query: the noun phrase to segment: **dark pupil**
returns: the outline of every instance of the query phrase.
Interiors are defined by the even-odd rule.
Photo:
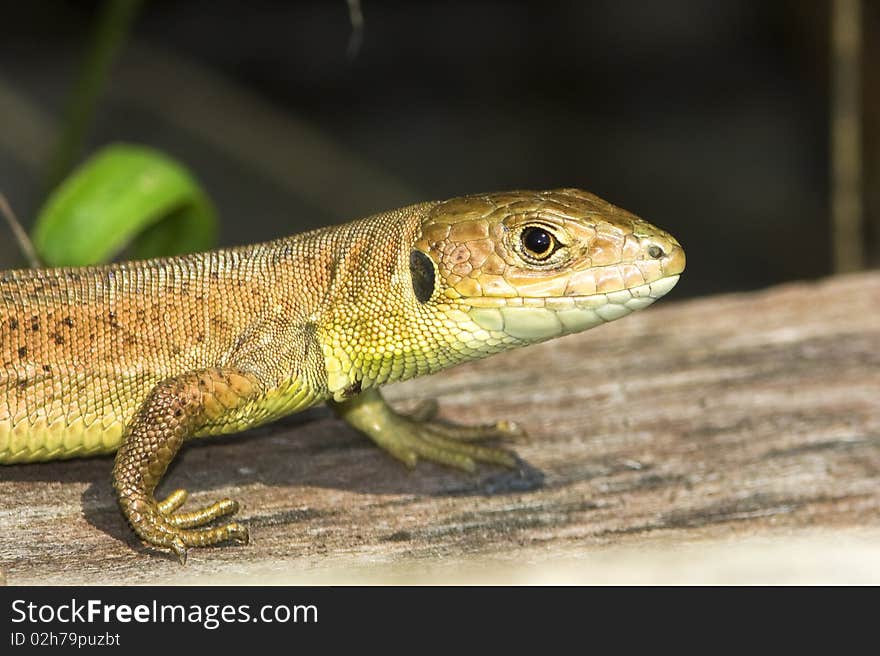
[[[524,231],[522,238],[523,244],[525,248],[534,253],[540,255],[547,253],[550,249],[553,243],[551,235],[545,230],[538,228],[529,228]]]

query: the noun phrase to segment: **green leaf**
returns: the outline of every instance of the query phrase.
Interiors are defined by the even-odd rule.
[[[130,246],[132,256],[139,259],[175,255],[209,249],[215,244],[217,228],[216,214],[207,196],[185,168],[160,152],[146,147],[124,144],[118,144],[104,148],[80,166],[53,191],[38,215],[32,234],[33,245],[47,266],[79,266],[107,262]]]

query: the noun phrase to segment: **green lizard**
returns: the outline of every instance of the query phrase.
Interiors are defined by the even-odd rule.
[[[238,504],[228,498],[194,511],[180,511],[188,493],[180,489],[158,502],[152,493],[186,439],[237,432],[326,401],[345,420],[411,468],[421,458],[470,471],[480,462],[514,466],[512,453],[476,443],[518,432],[512,423],[466,427],[437,422],[427,411],[408,416],[391,410],[377,390],[380,385],[430,373],[497,352],[588,329],[649,305],[673,288],[685,266],[684,251],[671,235],[585,191],[567,189],[488,194],[424,203],[267,243],[172,258],[79,268],[13,270],[0,273],[0,463],[34,462],[116,452],[113,482],[123,514],[144,543],[173,552],[184,562],[188,548],[249,539],[246,527],[236,522],[217,525],[214,520],[237,512]]]

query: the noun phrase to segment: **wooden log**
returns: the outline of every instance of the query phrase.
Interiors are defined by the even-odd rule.
[[[0,467],[0,568],[10,584],[61,583],[448,581],[775,580],[791,570],[793,545],[820,545],[807,559],[807,580],[876,580],[880,539],[880,275],[876,272],[782,286],[765,291],[676,302],[667,299],[654,308],[588,332],[501,355],[388,388],[388,396],[402,408],[425,398],[438,397],[443,417],[474,423],[509,417],[528,428],[530,441],[513,445],[525,463],[519,472],[483,466],[474,476],[423,463],[410,473],[321,407],[247,434],[191,444],[177,460],[159,492],[185,487],[193,493],[192,505],[228,496],[243,502],[241,518],[251,526],[251,544],[192,551],[187,565],[141,546],[119,514],[109,482],[112,458]],[[716,573],[730,562],[741,562],[741,569],[727,578]],[[846,536],[853,548],[840,553],[840,536]],[[845,569],[828,570],[829,561]]]

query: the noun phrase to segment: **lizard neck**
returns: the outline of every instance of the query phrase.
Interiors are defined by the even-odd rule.
[[[419,236],[423,219],[436,203],[426,203],[374,216],[328,230],[320,230],[292,239],[296,257],[308,259],[311,265],[301,269],[319,273],[321,280],[313,286],[313,308],[304,315],[312,328],[322,359],[327,395],[337,401],[345,400],[368,388],[433,372],[493,352],[481,344],[479,353],[461,335],[480,329],[453,299],[446,303],[423,303],[415,296],[410,268],[410,253]],[[290,288],[295,297],[302,298],[302,289],[291,279]]]

